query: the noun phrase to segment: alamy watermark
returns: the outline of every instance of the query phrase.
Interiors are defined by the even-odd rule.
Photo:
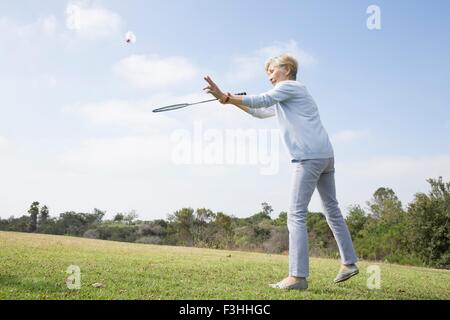
[[[223,130],[213,129],[204,129],[202,121],[195,121],[193,131],[182,129],[175,130],[171,136],[173,144],[172,153],[172,162],[177,165],[249,165],[260,166],[260,173],[263,175],[274,175],[278,173],[279,169],[279,156],[280,134],[278,129],[227,129]]]
[[[81,271],[79,266],[74,265],[70,265],[65,272],[69,274],[69,275],[66,279],[66,284],[68,289],[71,290],[80,290],[81,288]]]
[[[368,29],[371,30],[381,30],[381,10],[379,6],[377,5],[371,5],[367,8],[366,12],[369,16],[366,23]]]
[[[367,280],[367,288],[370,290],[377,290],[381,289],[381,270],[380,266],[376,265],[372,265],[368,266],[367,271],[366,271],[369,276]]]

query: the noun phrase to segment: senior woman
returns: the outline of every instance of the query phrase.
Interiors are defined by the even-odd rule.
[[[309,274],[308,238],[306,222],[309,202],[317,186],[322,202],[325,216],[338,245],[342,263],[340,271],[334,280],[336,283],[347,280],[358,273],[357,260],[349,231],[338,205],[336,198],[335,184],[334,153],[328,135],[321,122],[317,106],[304,85],[296,80],[297,76],[298,64],[297,60],[290,55],[284,54],[268,60],[265,65],[265,69],[270,81],[274,87],[269,91],[260,95],[238,96],[222,92],[208,75],[204,78],[208,85],[204,90],[216,97],[223,104],[232,104],[252,115],[259,118],[265,118],[277,116],[283,140],[294,165],[294,172],[292,182],[292,189],[287,223],[289,232],[289,276],[281,281],[269,286],[279,289],[296,289],[303,290],[308,288],[307,278]]]

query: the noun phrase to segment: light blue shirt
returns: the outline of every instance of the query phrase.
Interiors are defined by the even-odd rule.
[[[260,95],[251,95],[243,97],[242,105],[250,107],[250,113],[254,116],[260,118],[267,118],[277,115],[278,120],[283,141],[293,161],[298,161],[310,159],[324,159],[334,157],[333,149],[328,135],[322,124],[317,106],[304,84],[297,81],[287,80],[278,83],[269,91]]]

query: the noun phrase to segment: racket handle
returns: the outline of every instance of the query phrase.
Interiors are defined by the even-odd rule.
[[[244,92],[240,93],[236,93],[235,95],[242,96],[244,96],[248,94]]]

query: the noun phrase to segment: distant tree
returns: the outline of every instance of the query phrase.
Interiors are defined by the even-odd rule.
[[[376,190],[373,196],[373,199],[367,203],[371,211],[371,214],[373,218],[377,219],[391,210],[402,210],[402,205],[398,198],[393,190],[389,188],[381,187]]]
[[[352,239],[356,239],[358,237],[362,237],[361,232],[364,228],[368,220],[367,213],[358,205],[354,205],[356,206],[351,206],[347,215],[346,219],[345,219],[351,235]]]
[[[125,217],[124,214],[120,213],[118,213],[114,216],[113,221],[116,222],[123,222]]]
[[[270,218],[271,214],[274,210],[273,211],[272,205],[271,207],[268,203],[264,202],[260,205],[262,205],[263,211],[266,215],[266,216]]]
[[[355,239],[355,246],[360,257],[372,260],[383,260],[395,263],[401,263],[402,261],[411,260],[412,256],[409,250],[408,227],[407,222],[409,218],[408,213],[403,210],[400,202],[392,189],[388,188],[379,188],[375,192],[371,201],[367,202],[370,212],[365,222],[364,227],[358,234],[360,237]]]
[[[417,193],[413,202],[409,205],[408,209],[411,219],[409,219],[411,231],[411,245],[414,250],[420,257],[424,263],[430,266],[442,268],[450,268],[450,182],[444,182],[441,176],[437,179],[428,179],[427,181],[431,186],[431,191],[427,194],[421,193]]]
[[[277,226],[286,226],[287,224],[287,212],[281,211],[277,219],[274,220],[273,224]]]
[[[336,243],[334,239],[333,234],[323,214],[318,212],[309,212],[307,216],[307,226],[309,241],[309,250],[312,255],[317,256],[335,256],[337,251]]]
[[[9,227],[9,221],[6,219],[1,219],[1,216],[0,219],[0,230],[3,231],[7,231]]]
[[[213,232],[213,230],[211,222],[214,220],[215,216],[214,212],[209,209],[201,208],[196,210],[192,228],[192,233],[194,245],[203,247],[207,247],[211,244]]]
[[[36,202],[33,202],[28,211],[28,212],[30,215],[31,219],[29,229],[30,232],[36,232],[37,230],[37,221],[39,213],[39,202],[35,201]]]
[[[58,220],[57,227],[59,229],[58,233],[61,234],[76,236],[82,236],[87,230],[91,229],[95,229],[101,222],[104,212],[98,210],[94,210],[94,213],[83,213],[69,212],[61,213]]]
[[[49,216],[49,211],[48,207],[44,205],[45,206],[41,207],[40,212],[38,219],[38,230],[41,231],[45,225],[46,224],[47,224]]]
[[[191,246],[193,245],[193,237],[192,230],[194,219],[194,210],[191,208],[183,208],[180,210],[176,211],[173,215],[169,215],[168,219],[170,222],[170,229],[176,237],[178,243],[182,245]]]
[[[199,208],[201,209],[197,209],[195,213],[195,220],[202,223],[206,224],[209,223],[214,220],[215,216],[216,216],[214,212],[209,209],[203,208]]]
[[[216,248],[229,249],[233,247],[234,243],[233,238],[234,234],[233,223],[232,217],[229,216],[222,212],[217,212],[213,223],[214,229],[214,235],[213,246]]]
[[[97,229],[100,235],[100,239],[107,240],[127,242],[135,242],[139,236],[138,231],[139,227],[135,225],[130,225],[122,223],[106,222],[96,226],[96,231]]]
[[[238,247],[243,249],[260,250],[264,250],[263,243],[271,238],[271,231],[273,227],[269,219],[263,219],[259,223],[247,225],[235,228],[234,233],[234,238],[235,242]]]
[[[90,215],[91,219],[87,222],[94,224],[95,223],[101,223],[104,216],[105,216],[106,212],[96,208],[94,208],[94,211],[92,215]]]
[[[96,229],[90,229],[85,232],[84,231],[83,237],[85,238],[96,239],[100,239],[101,235],[99,231]]]
[[[162,227],[162,229],[166,230],[168,225],[168,222],[166,220],[162,219],[156,219],[158,220],[154,220],[153,219],[152,224],[157,225]]]
[[[246,219],[247,222],[251,225],[257,224],[258,223],[264,220],[271,220],[271,213],[274,211],[270,205],[265,202],[264,202],[260,205],[262,205],[262,211],[261,211]]]
[[[147,236],[145,237],[138,238],[135,242],[137,243],[146,244],[158,245],[161,244],[161,238],[157,236]]]
[[[273,226],[271,229],[270,238],[263,243],[263,247],[265,251],[269,253],[281,253],[287,251],[289,247],[289,234],[288,230],[286,226]]]
[[[138,217],[138,215],[134,209],[124,216],[123,220],[129,225],[133,224],[133,223]]]
[[[160,225],[160,224],[153,222],[147,222],[139,225],[138,230],[138,236],[144,237],[149,236],[156,236],[161,237],[165,236],[166,232],[165,228]]]
[[[237,247],[241,249],[256,249],[257,245],[254,239],[256,238],[255,231],[253,227],[249,225],[245,226],[236,227],[234,230],[234,242]]]
[[[9,218],[1,221],[0,227],[1,229],[0,230],[7,231],[25,232],[29,232],[30,230],[31,221],[31,217],[26,215],[23,216],[18,218],[15,218],[12,216]]]

